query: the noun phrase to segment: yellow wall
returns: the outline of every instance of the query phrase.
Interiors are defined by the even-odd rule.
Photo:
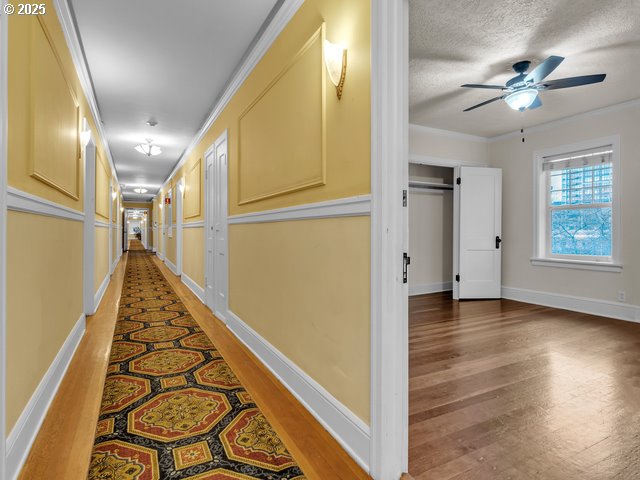
[[[80,156],[79,131],[83,117],[87,118],[103,167],[99,185],[108,185],[96,194],[110,201],[108,184],[111,172],[96,126],[76,73],[52,0],[44,0],[47,15],[33,16],[13,15],[9,17],[8,40],[8,182],[10,186],[75,210],[82,211],[84,198],[84,159]],[[82,223],[23,213],[8,212],[7,281],[7,369],[8,373],[7,432],[11,429],[83,311],[82,298],[82,268],[83,236]],[[104,263],[108,263],[108,247],[101,253]]]
[[[183,229],[183,263],[182,267],[183,273],[193,280],[200,286],[204,288],[204,268],[205,264],[204,251],[204,228],[200,227],[198,228],[189,228]]]
[[[228,132],[229,215],[234,215],[370,193],[370,1],[307,0],[271,47],[173,178],[171,184],[184,177],[186,181],[185,204],[185,222],[204,221],[204,173],[200,174],[200,188],[196,187],[198,167],[204,169],[204,153],[224,131]],[[370,235],[368,218],[355,218],[231,226],[229,230],[229,302],[234,312],[365,421],[369,422],[369,341]],[[336,98],[335,89],[325,74],[320,50],[312,41],[324,21],[327,39],[348,45],[348,68],[342,101]],[[204,229],[185,229],[183,262],[185,273],[204,286],[203,257]],[[303,130],[300,135],[286,135],[287,129],[274,127],[292,124],[310,124],[315,130]],[[266,148],[271,161],[260,166],[259,157],[250,149],[253,142]],[[295,252],[296,263],[291,263],[291,251]]]
[[[9,120],[8,139],[8,181],[11,186],[77,210],[82,210],[84,169],[75,133],[72,139],[69,135],[71,116],[68,107],[70,101],[77,104],[77,128],[83,118],[87,118],[97,144],[98,155],[106,159],[92,116],[75,71],[52,1],[44,1],[47,11],[52,14],[37,16],[25,16],[13,15],[9,18],[8,39],[9,48],[8,69],[9,94],[8,99]],[[66,138],[65,144],[52,148],[52,138]],[[77,199],[71,196],[74,185],[77,182]],[[37,102],[38,114],[32,111],[32,102]],[[43,176],[38,175],[39,170],[43,172]],[[46,177],[53,182],[47,183]]]
[[[370,362],[369,253],[370,217],[354,217],[230,226],[229,234],[231,267],[230,272],[230,309],[279,350],[285,354],[363,420],[369,422],[369,368]]]
[[[83,235],[81,222],[66,220],[10,211],[7,218],[7,269],[8,273],[7,298],[7,433],[9,433],[73,327],[83,313],[82,298],[82,257]],[[79,253],[70,256],[69,252]]]
[[[94,293],[97,292],[107,274],[109,273],[108,257],[109,239],[109,228],[101,227],[95,227],[94,232],[95,237],[94,238],[95,251],[94,262]]]

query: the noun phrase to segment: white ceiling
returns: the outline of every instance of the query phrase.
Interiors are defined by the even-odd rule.
[[[640,0],[410,0],[410,123],[486,137],[490,137],[520,129],[522,125],[532,126],[640,97],[638,82],[640,75]],[[459,88],[464,83],[503,84],[516,74],[509,67],[517,61],[526,59],[539,62],[551,55],[559,55],[567,58],[548,78],[552,79],[591,74],[607,73],[604,83],[540,93],[543,107],[523,113],[511,110],[502,100],[466,113],[463,109],[499,95],[500,91]]]
[[[127,200],[148,200],[155,194],[203,123],[214,104],[278,2],[274,0],[183,0],[178,2],[167,0],[71,0],[107,138],[120,182],[125,185],[124,193]],[[143,142],[149,137],[162,148],[162,155],[148,157],[133,150],[136,144]],[[138,186],[148,188],[148,194],[135,194],[132,189]],[[159,123],[155,128],[145,124],[151,117]]]

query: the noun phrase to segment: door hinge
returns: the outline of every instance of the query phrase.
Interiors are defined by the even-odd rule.
[[[456,282],[460,282],[460,276],[458,273],[455,277]]]
[[[461,185],[461,177],[457,177],[456,182],[457,185]]]
[[[403,207],[407,207],[407,190],[403,190],[403,198],[402,203]]]
[[[408,270],[408,266],[410,263],[410,258],[406,252],[404,252],[403,255],[403,282],[405,285],[408,281],[408,277],[407,274]]]

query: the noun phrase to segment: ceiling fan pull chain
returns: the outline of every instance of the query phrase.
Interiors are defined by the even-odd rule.
[[[521,117],[521,130],[520,130],[522,137],[522,143],[526,142],[525,141],[524,132],[524,110],[522,110],[520,111]]]

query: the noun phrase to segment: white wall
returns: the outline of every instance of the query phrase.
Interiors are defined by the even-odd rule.
[[[426,156],[435,158],[466,162],[471,162],[489,165],[489,144],[487,139],[461,134],[414,125],[410,125],[409,132],[409,155],[415,155]]]
[[[640,107],[637,102],[634,106],[619,110],[590,116],[525,135],[526,142],[522,143],[520,136],[491,142],[489,147],[490,165],[503,168],[503,285],[509,287],[616,302],[618,290],[626,291],[627,304],[640,305]],[[621,204],[622,226],[622,259],[623,269],[621,273],[590,271],[531,265],[530,260],[533,253],[533,151],[618,134],[621,138]]]
[[[409,189],[409,254],[411,258],[411,264],[409,268],[409,290],[411,295],[447,290],[451,289],[452,274],[453,236],[453,192],[433,191]],[[475,163],[488,165],[489,161],[488,153],[489,145],[485,139],[412,125],[409,130],[409,156],[417,156],[425,160],[445,160],[455,162]],[[431,167],[420,165],[410,165],[410,179],[448,183],[453,183],[453,168]]]

